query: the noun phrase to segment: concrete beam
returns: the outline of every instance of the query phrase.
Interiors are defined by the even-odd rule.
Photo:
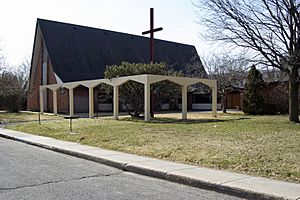
[[[39,96],[40,98],[40,113],[43,114],[44,112],[44,90],[40,90]]]
[[[101,79],[81,81],[48,85],[40,86],[41,91],[47,87],[52,90],[60,87],[69,88],[69,98],[70,102],[69,105],[70,115],[74,115],[74,103],[73,90],[80,85],[82,85],[89,88],[93,88],[100,84],[100,83],[104,83],[116,87],[118,87],[123,84],[130,80],[145,84],[144,85],[145,91],[144,90],[145,96],[144,102],[145,104],[145,121],[150,121],[150,84],[165,80],[169,80],[170,81],[186,87],[199,82],[207,85],[212,88],[212,112],[214,117],[218,116],[217,115],[217,84],[216,80],[202,79],[198,78],[182,77],[169,76],[157,75],[144,74],[140,75],[136,75],[132,76],[120,77],[109,79]],[[117,101],[114,101],[114,106],[116,110],[114,110],[114,118],[118,119],[118,113],[119,103],[117,97]],[[184,103],[182,103],[183,108],[182,113],[182,119],[187,119],[187,110],[184,105]],[[92,106],[95,106],[90,102],[89,111],[89,116],[92,117],[93,115],[93,110]],[[119,88],[114,88],[115,96],[119,96]],[[40,107],[42,112],[44,111],[45,103],[42,105],[40,101]],[[186,88],[182,88],[184,95]],[[45,98],[46,95],[39,95]],[[183,101],[187,100],[183,96]],[[92,97],[89,101],[91,102]],[[92,92],[89,94],[92,95]]]
[[[113,89],[113,94],[114,92],[113,97],[113,115],[115,120],[119,119],[118,118],[119,112],[119,86],[114,86]]]
[[[187,119],[187,86],[182,86],[182,119],[185,120]]]
[[[54,115],[57,115],[57,89],[55,90],[53,90],[53,111]]]
[[[143,119],[147,122],[151,121],[150,120],[150,105],[151,107],[150,102],[150,85],[147,81],[144,85],[144,112],[145,118]]]
[[[95,88],[91,87],[89,89],[89,118],[93,118],[94,116],[94,89]]]
[[[70,116],[74,116],[74,98],[73,89],[69,89],[69,112]]]

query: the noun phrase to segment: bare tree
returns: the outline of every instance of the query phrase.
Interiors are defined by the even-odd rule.
[[[245,48],[253,50],[256,53],[254,59],[266,65],[273,66],[287,73],[289,77],[289,120],[295,122],[299,123],[299,108],[298,95],[299,79],[300,57],[300,0],[199,0],[198,8],[203,11],[201,18],[201,22],[207,26],[206,37],[216,41],[224,41]]]
[[[29,82],[30,68],[31,64],[28,58],[26,56],[23,61],[17,68],[15,72],[16,76],[17,75],[19,83],[21,84],[20,97],[21,95],[21,107],[22,109],[26,108],[27,98],[28,90],[29,86]]]
[[[2,50],[0,47],[0,73],[3,72],[3,71],[5,67],[5,58],[2,52]]]
[[[204,61],[204,65],[208,73],[209,78],[217,80],[218,89],[218,93],[221,99],[223,112],[226,113],[227,101],[226,96],[226,92],[229,87],[236,86],[243,86],[245,80],[248,72],[246,72],[249,62],[244,53],[240,53],[236,55],[232,55],[228,53],[224,53],[220,54],[212,53],[208,57],[201,59]]]
[[[25,106],[28,87],[29,70],[30,64],[29,66],[29,62],[26,58],[25,61],[21,64],[14,70],[8,70],[8,67],[0,73],[0,104],[10,112],[17,112]]]

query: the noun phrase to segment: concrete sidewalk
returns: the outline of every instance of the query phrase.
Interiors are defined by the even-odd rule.
[[[51,138],[41,136],[37,136],[16,131],[0,128],[0,136],[6,138],[15,140],[44,148],[82,158],[95,161],[104,164],[124,170],[180,183],[196,187],[207,189],[251,199],[295,199],[300,200],[300,184],[289,183],[265,178],[251,176],[242,174],[204,168],[171,162],[119,152],[106,150],[99,148],[83,145],[77,143],[58,140]]]

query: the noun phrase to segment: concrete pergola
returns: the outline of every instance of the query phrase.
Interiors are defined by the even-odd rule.
[[[103,79],[80,81],[57,84],[45,85],[40,86],[40,112],[43,113],[44,111],[44,90],[49,89],[53,91],[53,113],[57,115],[57,90],[61,88],[67,88],[69,91],[69,110],[70,116],[74,116],[74,97],[73,90],[77,87],[81,85],[89,89],[89,117],[92,118],[94,117],[94,91],[93,89],[102,83],[113,86],[113,113],[114,119],[118,119],[119,115],[119,87],[123,84],[129,81],[133,81],[138,82],[144,84],[144,111],[145,121],[150,121],[150,85],[154,83],[167,80],[177,84],[182,87],[182,119],[187,119],[187,87],[194,84],[199,83],[205,84],[211,88],[212,92],[212,116],[215,117],[217,116],[217,81],[215,80],[197,78],[181,77],[158,75],[142,74],[144,75],[137,75],[131,76],[121,77],[110,79]]]

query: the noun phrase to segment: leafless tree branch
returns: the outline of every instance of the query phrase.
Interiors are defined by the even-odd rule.
[[[204,24],[207,29],[203,36],[208,39],[216,41],[222,41],[233,44],[239,47],[250,49],[258,53],[259,57],[256,55],[256,60],[261,63],[275,67],[289,74],[289,81],[290,121],[299,122],[298,112],[299,113],[298,89],[299,85],[300,53],[300,0],[199,0],[197,6],[200,11],[201,24]]]

